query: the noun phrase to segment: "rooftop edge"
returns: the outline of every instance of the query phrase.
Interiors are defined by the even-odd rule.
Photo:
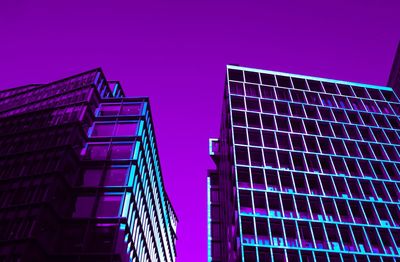
[[[232,69],[248,71],[261,73],[274,74],[291,77],[305,78],[308,79],[319,81],[333,82],[337,84],[342,84],[367,88],[379,89],[380,90],[393,91],[393,89],[389,87],[383,86],[373,85],[360,83],[337,80],[326,78],[310,76],[297,74],[288,73],[275,71],[267,70],[252,68],[233,65],[227,65],[227,69]]]

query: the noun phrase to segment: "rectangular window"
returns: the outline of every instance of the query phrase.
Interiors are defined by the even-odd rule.
[[[260,97],[258,85],[249,84],[245,84],[246,97],[247,96],[249,96]]]
[[[339,89],[341,94],[347,96],[354,96],[352,89],[349,85],[339,84],[338,83],[338,87]]]
[[[261,76],[262,84],[267,85],[269,85],[276,86],[276,82],[275,77],[274,75],[264,74],[262,72]]]
[[[262,110],[264,113],[275,113],[276,111],[275,112],[275,107],[273,101],[269,100],[261,100],[261,104]]]
[[[111,147],[111,159],[130,159],[131,157],[132,150],[133,146],[133,144],[113,144]]]
[[[332,112],[330,108],[320,107],[318,107],[318,109],[320,113],[322,119],[324,120],[333,121],[334,119]]]
[[[235,144],[247,144],[247,140],[246,129],[242,128],[235,127],[234,130],[234,136]]]
[[[87,169],[89,170],[85,170],[83,176],[83,186],[98,186],[100,183],[101,178],[103,171],[102,169]]]
[[[317,93],[307,92],[306,93],[307,98],[308,102],[308,103],[316,105],[321,105],[321,101]]]
[[[102,104],[99,110],[99,116],[114,116],[118,115],[118,114],[120,110],[120,104]]]
[[[280,102],[277,101],[276,103],[275,101],[276,105],[277,113],[281,115],[290,115],[290,111],[289,108],[288,103]]]
[[[259,99],[253,98],[246,98],[246,103],[248,112],[249,111],[253,111],[260,112],[260,108]]]
[[[322,88],[321,82],[312,80],[307,80],[309,87],[311,91],[321,92],[325,92],[324,91]]]
[[[302,120],[298,118],[290,118],[290,122],[293,132],[302,133],[306,132],[304,130],[304,126]]]
[[[234,81],[229,81],[230,91],[231,94],[244,95],[243,84],[244,83],[232,82]]]
[[[122,195],[104,195],[106,196],[101,196],[99,200],[96,215],[98,217],[114,217],[119,215],[119,212],[121,204]]]
[[[306,103],[306,99],[303,91],[295,90],[291,90],[291,94],[293,99],[293,101],[301,103]]]
[[[245,110],[245,107],[244,98],[239,96],[231,96],[231,105],[233,109],[238,109]]]
[[[91,132],[91,137],[107,137],[112,136],[114,131],[115,123],[95,123],[93,129],[92,134]]]
[[[290,101],[291,101],[290,94],[289,90],[288,89],[280,88],[276,88],[275,90],[278,98],[279,100]]]
[[[136,135],[137,127],[137,123],[117,123],[116,127],[115,136],[134,136]]]
[[[249,141],[250,145],[258,146],[262,146],[262,143],[260,131],[256,129],[248,129],[248,131]]]
[[[127,167],[112,167],[108,169],[107,168],[104,181],[104,185],[107,186],[122,186],[126,185],[126,179],[128,175],[129,168]]]
[[[108,144],[89,144],[88,147],[86,157],[93,160],[104,160],[107,158],[107,154],[109,146]]]
[[[301,104],[297,104],[291,103],[290,106],[291,111],[293,116],[301,117],[305,117],[305,114],[303,108]]]
[[[260,120],[259,115],[260,114],[254,113],[247,113],[247,118],[248,126],[251,127],[261,128]]]
[[[330,82],[323,82],[323,84],[324,88],[327,93],[336,94],[338,94],[339,93],[337,89],[335,84]]]
[[[353,90],[355,93],[357,97],[365,98],[369,98],[368,94],[365,88],[360,87],[356,86],[353,86]]]
[[[140,103],[134,103],[132,104],[124,103],[122,104],[122,108],[120,114],[121,115],[141,115],[142,108],[142,104]]]
[[[246,116],[244,112],[238,111],[233,110],[232,112],[233,124],[236,125],[242,126],[246,126]]]
[[[247,82],[256,83],[260,83],[259,76],[260,75],[256,72],[244,71],[245,77],[245,81]]]
[[[343,109],[352,109],[349,102],[348,101],[346,97],[334,96],[335,99],[338,106]]]
[[[290,129],[289,122],[287,117],[283,117],[277,116],[276,118],[278,129],[278,130],[285,131],[290,131]]]
[[[250,153],[251,165],[254,166],[263,166],[263,161],[262,150],[258,148],[250,148]]]
[[[306,85],[306,81],[305,79],[297,78],[292,78],[293,84],[296,89],[308,90],[307,83]]]
[[[291,134],[291,139],[294,150],[303,151],[305,150],[304,143],[301,135],[293,134]]]
[[[304,108],[307,114],[307,117],[310,118],[319,119],[318,111],[316,106],[306,105],[304,105]]]
[[[275,130],[276,128],[274,117],[275,116],[263,114],[261,115],[263,127],[265,129],[270,129]]]
[[[263,86],[259,87],[261,88],[261,94],[263,98],[267,98],[274,99],[276,98],[274,90],[274,88],[267,86]]]
[[[95,200],[95,197],[93,196],[79,196],[76,201],[74,215],[73,213],[73,217],[77,218],[90,217],[91,215]]]
[[[276,154],[274,150],[264,149],[264,153],[265,165],[267,166],[276,168],[277,166],[277,161]]]
[[[279,148],[286,149],[291,149],[291,144],[289,138],[289,134],[287,133],[281,133],[279,132],[275,135],[277,135],[277,140],[279,144]]]
[[[248,152],[246,147],[240,147],[236,146],[235,149],[236,160],[238,164],[248,165],[249,163]]]
[[[292,85],[289,77],[277,75],[276,78],[277,78],[278,86],[292,88]]]

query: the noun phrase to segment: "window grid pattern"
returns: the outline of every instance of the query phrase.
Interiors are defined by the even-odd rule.
[[[148,103],[128,102],[115,101],[102,103],[96,111],[97,117],[88,131],[89,141],[81,153],[84,159],[91,161],[103,161],[107,160],[109,164],[100,168],[96,165],[83,171],[82,185],[90,192],[94,188],[100,188],[107,193],[89,197],[93,201],[82,205],[83,215],[87,217],[100,217],[125,218],[127,221],[123,228],[125,234],[125,240],[128,244],[127,253],[132,261],[175,261],[176,217],[166,196],[161,177],[158,156]],[[76,206],[76,217],[81,216],[78,199]],[[111,173],[121,176],[113,180]],[[82,201],[87,201],[87,195],[82,195]],[[113,201],[117,198],[121,201]],[[88,206],[92,207],[88,212]]]
[[[242,257],[243,261],[315,261],[367,261],[373,259],[392,261],[400,253],[400,212],[399,208],[400,186],[400,122],[398,117],[400,106],[397,95],[388,88],[376,88],[296,77],[230,68],[228,72],[228,84],[234,146]]]

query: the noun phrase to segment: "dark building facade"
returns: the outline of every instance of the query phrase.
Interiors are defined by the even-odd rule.
[[[177,218],[164,188],[149,102],[147,98],[126,98],[119,82],[108,82],[100,68],[84,73],[44,85],[30,85],[0,91],[0,261],[175,261],[176,253],[175,247]]]
[[[388,83],[387,84],[388,86],[393,88],[398,95],[400,92],[400,42],[397,47],[397,48],[394,59],[389,77]]]
[[[398,261],[400,256],[400,162],[400,100],[391,88],[228,65],[227,70],[220,135],[218,139],[210,139],[210,155],[218,167],[208,172],[208,261]]]

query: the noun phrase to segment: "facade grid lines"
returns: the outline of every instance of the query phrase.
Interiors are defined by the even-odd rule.
[[[400,247],[400,190],[400,105],[398,97],[390,88],[241,67],[228,65],[220,138],[210,140],[211,155],[218,169],[209,171],[210,220],[209,261],[394,261],[399,257]],[[234,233],[228,239],[225,234],[227,230]],[[224,201],[228,194],[230,201]],[[225,210],[233,210],[227,215]]]

